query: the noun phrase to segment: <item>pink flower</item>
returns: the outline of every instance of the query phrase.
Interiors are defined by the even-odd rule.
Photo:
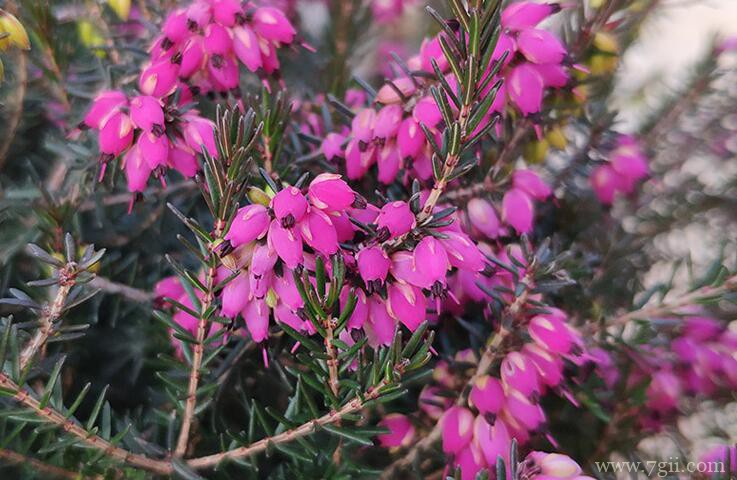
[[[540,393],[540,387],[538,374],[534,364],[528,359],[518,352],[511,352],[505,356],[501,364],[501,378],[506,389],[512,389],[519,392],[524,395],[531,395],[534,393]]]
[[[128,115],[119,111],[112,114],[101,128],[99,136],[99,147],[101,152],[115,156],[119,155],[129,148],[132,142],[134,134],[133,125]]]
[[[91,128],[100,129],[107,123],[107,120],[121,108],[127,104],[127,97],[122,91],[103,91],[95,98],[90,109],[84,118],[84,124]]]
[[[503,407],[505,398],[501,383],[495,378],[488,375],[483,375],[476,380],[472,387],[469,397],[470,402],[478,409],[481,414],[491,414],[496,415]]]
[[[601,165],[594,169],[591,175],[590,180],[593,190],[601,202],[606,205],[612,204],[616,193],[623,189],[621,177],[616,173],[610,165]]]
[[[319,174],[311,183],[308,190],[310,201],[316,207],[327,211],[336,212],[343,211],[353,205],[356,198],[356,194],[341,177],[340,175],[327,173]]]
[[[523,191],[517,188],[512,188],[503,196],[502,211],[502,217],[505,223],[509,224],[519,233],[528,233],[532,231],[534,215],[534,206],[531,198]]]
[[[139,90],[146,95],[157,97],[165,97],[175,92],[178,73],[178,65],[174,64],[167,57],[148,65],[142,72],[139,78]]]
[[[410,157],[414,158],[418,156],[426,141],[425,137],[421,130],[419,125],[415,119],[411,117],[407,117],[401,122],[397,135],[397,146],[401,157],[404,158]]]
[[[308,205],[307,199],[302,194],[299,189],[292,186],[288,186],[276,194],[271,201],[271,206],[277,219],[281,221],[282,226],[289,229],[302,219],[307,211]]]
[[[328,256],[338,252],[338,242],[336,230],[327,214],[317,209],[311,209],[301,223],[301,235],[303,240],[316,251]]]
[[[528,116],[540,112],[542,102],[544,86],[543,78],[537,70],[529,64],[524,63],[512,68],[507,80],[507,92],[512,102],[517,106],[524,116]]]
[[[169,143],[168,138],[164,135],[158,136],[151,132],[142,132],[137,141],[136,144],[141,156],[144,158],[151,169],[155,169],[158,167],[167,165],[169,154]]]
[[[367,335],[369,344],[374,347],[381,345],[389,346],[394,338],[394,334],[396,327],[396,321],[388,314],[387,307],[381,298],[376,296],[373,296],[368,299],[368,315],[363,327]]]
[[[259,41],[254,31],[247,25],[243,25],[233,28],[233,50],[238,58],[250,71],[255,72],[262,66],[262,57],[260,52]]]
[[[529,454],[527,458],[532,460],[539,470],[541,475],[558,479],[569,479],[578,476],[581,472],[580,466],[568,456],[556,453],[550,453],[539,451],[534,451]]]
[[[501,22],[504,27],[513,30],[519,30],[535,26],[543,20],[560,9],[559,5],[553,4],[539,3],[531,1],[521,1],[512,3],[502,11]]]
[[[351,132],[356,140],[367,143],[373,138],[373,132],[376,119],[376,111],[372,108],[364,108],[358,112],[352,121],[351,128]]]
[[[155,97],[143,95],[140,95],[133,98],[130,103],[130,114],[131,120],[134,126],[145,131],[151,132],[155,126],[163,133],[164,123],[164,114],[161,101]]]
[[[511,417],[528,431],[534,431],[540,428],[546,421],[545,415],[540,405],[532,402],[528,395],[515,390],[511,390],[507,392],[505,409]]]
[[[403,111],[400,105],[393,104],[391,105],[387,105],[380,109],[376,117],[373,133],[376,138],[387,139],[392,138],[397,135],[402,118]]]
[[[298,229],[284,228],[279,220],[273,220],[270,225],[268,233],[268,241],[270,248],[274,249],[279,256],[289,268],[294,268],[301,264],[303,260],[303,251],[302,238]]]
[[[387,310],[392,317],[405,325],[410,331],[414,331],[426,319],[426,299],[421,290],[417,287],[408,284],[394,283],[388,286]]]
[[[447,230],[442,232],[446,238],[441,238],[440,241],[447,253],[450,265],[465,270],[477,272],[482,271],[485,267],[484,257],[476,245],[469,236],[463,233]]]
[[[377,246],[363,248],[356,255],[357,266],[362,279],[367,283],[379,280],[379,285],[386,279],[391,263],[383,249]]]
[[[152,170],[148,164],[143,158],[137,146],[135,146],[127,151],[124,157],[124,169],[127,182],[128,190],[132,192],[140,192],[144,191]]]
[[[552,190],[540,177],[537,173],[531,170],[523,169],[515,171],[512,175],[514,187],[522,190],[531,197],[537,200],[544,200],[552,194]]]
[[[232,245],[236,247],[240,245],[248,243],[261,238],[265,235],[269,225],[270,219],[266,207],[257,204],[253,204],[240,208],[237,213],[235,218],[231,224],[229,231],[225,236],[225,239],[230,241]]]
[[[254,342],[261,342],[268,338],[269,320],[269,308],[264,299],[254,299],[248,302],[243,312],[243,317],[245,320],[247,328]]]
[[[380,211],[377,220],[377,224],[380,230],[385,228],[389,238],[394,238],[406,234],[416,226],[416,219],[409,206],[406,202],[399,201],[395,201],[385,205]]]
[[[245,308],[249,298],[249,279],[243,272],[233,279],[229,281],[227,285],[223,288],[221,296],[221,314],[226,317],[230,318],[234,318]]]
[[[188,78],[201,70],[205,64],[206,58],[204,39],[200,36],[196,36],[189,40],[182,51],[181,63],[180,67],[179,76],[183,78]]]
[[[183,136],[188,146],[198,153],[203,153],[203,146],[207,153],[216,159],[218,154],[215,142],[214,131],[215,126],[213,122],[190,112],[183,116],[184,124]]]
[[[379,422],[379,426],[389,429],[389,433],[379,435],[378,439],[382,447],[405,447],[410,445],[414,439],[415,433],[415,429],[407,416],[399,414],[388,414]]]
[[[269,7],[261,7],[256,9],[253,15],[253,22],[254,28],[259,35],[269,40],[280,42],[284,44],[290,44],[294,39],[296,32],[294,28],[280,9]]]
[[[498,456],[506,461],[508,459],[511,446],[511,438],[505,423],[501,420],[496,420],[493,425],[488,423],[484,416],[480,415],[474,420],[474,440],[482,451],[488,465],[496,466]]]
[[[565,48],[557,37],[549,31],[540,29],[529,28],[521,31],[517,38],[517,46],[521,52],[529,61],[539,64],[558,64],[562,62],[568,53]]]
[[[231,51],[233,42],[228,29],[217,23],[210,23],[205,30],[204,41],[204,46],[207,53],[211,55],[217,55],[224,56]]]
[[[493,239],[498,237],[500,233],[500,223],[496,213],[493,207],[487,200],[479,198],[473,198],[468,202],[467,207],[468,216],[469,220],[473,226],[489,238]]]
[[[447,271],[450,267],[447,253],[440,242],[432,236],[425,236],[417,245],[414,250],[414,262],[420,274],[426,278],[429,283],[441,282],[444,286]]]
[[[336,157],[344,157],[342,145],[345,140],[345,136],[335,133],[329,133],[324,139],[320,148],[322,153],[326,158],[329,161]]]
[[[393,86],[387,83],[380,88],[375,98],[376,101],[383,104],[399,103],[402,99],[397,91],[398,90],[405,97],[411,96],[416,90],[416,86],[413,80],[407,77],[401,77],[391,81]]]
[[[682,392],[681,383],[678,377],[670,370],[663,369],[656,372],[652,375],[652,379],[647,389],[647,406],[651,409],[661,413],[666,413],[671,412],[677,409]]]
[[[457,406],[453,406],[445,412],[440,421],[442,426],[442,443],[443,451],[447,454],[457,454],[470,442],[473,435],[473,430],[474,416],[470,411],[462,407]]]
[[[565,323],[565,318],[557,315],[537,315],[531,319],[528,328],[528,332],[534,341],[539,345],[552,353],[561,354],[566,354],[571,351],[574,344],[574,340],[570,331]]]
[[[376,160],[378,171],[377,179],[384,184],[391,184],[395,179],[401,167],[401,158],[394,142],[391,141],[386,143],[378,152]]]
[[[458,453],[454,463],[461,467],[461,480],[475,480],[478,474],[486,465],[485,459],[481,449],[474,442],[470,442],[467,446]]]

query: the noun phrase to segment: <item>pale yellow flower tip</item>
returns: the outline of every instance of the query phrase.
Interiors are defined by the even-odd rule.
[[[110,7],[122,21],[127,21],[129,17],[131,9],[131,0],[108,0],[107,2]]]
[[[15,46],[22,49],[26,50],[30,49],[30,43],[28,35],[25,29],[18,19],[15,16],[4,10],[0,9],[0,33],[8,34],[0,39],[0,50],[5,50],[11,46]]]

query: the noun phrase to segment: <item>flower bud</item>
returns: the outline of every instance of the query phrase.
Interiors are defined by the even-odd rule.
[[[355,116],[352,120],[351,128],[351,132],[354,138],[355,139],[361,142],[368,143],[373,137],[373,132],[376,119],[376,111],[372,108],[362,108]]]
[[[270,7],[258,7],[253,14],[253,23],[255,31],[263,37],[269,40],[280,42],[284,44],[288,44],[292,42],[296,34],[296,31],[282,11],[276,8]]]
[[[447,230],[442,232],[446,238],[441,238],[440,241],[447,253],[450,265],[458,268],[464,270],[479,272],[483,270],[485,265],[484,257],[476,245],[469,236],[463,233]]]
[[[581,472],[580,466],[568,456],[556,453],[550,453],[538,451],[533,451],[528,456],[540,470],[540,474],[554,478],[563,479],[567,479],[578,476]]]
[[[300,190],[292,186],[288,186],[277,193],[271,201],[271,206],[277,219],[282,221],[282,225],[286,228],[290,228],[304,217],[308,207],[308,202]]]
[[[263,341],[268,338],[269,320],[269,308],[264,299],[253,299],[247,303],[243,311],[242,315],[245,320],[247,328],[254,342],[258,343]]]
[[[145,190],[149,178],[152,172],[151,168],[141,155],[137,146],[132,147],[124,156],[124,171],[126,178],[129,192],[141,192]]]
[[[417,245],[414,250],[414,262],[419,273],[426,278],[429,283],[432,284],[439,281],[444,284],[447,271],[450,267],[447,254],[443,246],[438,240],[431,236],[425,236]]]
[[[478,415],[474,422],[474,440],[482,451],[488,465],[496,465],[498,457],[501,457],[507,462],[511,446],[511,438],[505,423],[501,420],[495,421],[493,425],[489,424],[487,420],[482,415]]]
[[[526,169],[515,170],[512,176],[513,178],[513,184],[515,188],[519,188],[533,198],[539,200],[544,200],[552,194],[552,190],[550,188],[540,177],[536,172]]]
[[[387,105],[380,109],[376,117],[373,133],[376,138],[386,139],[393,138],[397,133],[402,120],[403,110],[401,106],[396,104]]]
[[[84,124],[90,128],[101,129],[107,122],[109,118],[127,104],[127,97],[122,91],[115,90],[111,91],[104,91],[97,95],[94,100],[90,109],[84,117]]]
[[[501,12],[501,23],[503,27],[513,30],[520,30],[533,27],[559,9],[556,5],[542,3],[538,3],[531,1],[519,1],[511,4]]]
[[[176,89],[179,66],[173,63],[168,58],[164,58],[148,65],[143,70],[139,78],[139,89],[142,93],[156,97],[165,97],[173,93]]]
[[[531,62],[538,64],[560,64],[567,55],[567,51],[559,39],[554,34],[547,30],[539,29],[529,28],[520,31],[517,40],[517,46],[520,52]]]
[[[511,100],[519,109],[524,116],[528,116],[540,112],[542,101],[544,86],[543,78],[533,66],[526,63],[522,63],[512,69],[507,80],[507,92]]]
[[[203,153],[203,147],[211,157],[217,158],[218,154],[214,133],[215,126],[213,122],[193,113],[188,113],[183,116],[184,123],[183,135],[186,142],[193,150],[199,153]]]
[[[501,376],[505,389],[513,389],[527,396],[540,393],[540,386],[537,371],[533,363],[518,352],[511,352],[505,356],[501,364]]]
[[[319,209],[311,209],[300,224],[302,239],[317,252],[327,256],[334,254],[338,251],[338,242],[336,230],[329,216]]]
[[[246,274],[242,273],[229,281],[223,289],[221,296],[221,314],[226,317],[230,318],[234,318],[244,309],[249,298],[249,280]]]
[[[238,58],[250,71],[255,72],[262,66],[262,57],[260,52],[259,41],[254,31],[247,25],[238,26],[232,28],[233,36],[233,50]]]
[[[156,126],[163,129],[164,125],[164,113],[161,101],[153,96],[140,95],[133,98],[130,103],[130,116],[134,126],[145,131],[150,132]]]
[[[556,315],[537,315],[531,319],[528,328],[528,332],[534,341],[542,347],[553,353],[562,354],[569,353],[574,343],[572,333],[565,324],[564,319]]]
[[[0,39],[0,50],[7,50],[11,45],[26,50],[30,50],[30,43],[28,35],[24,27],[18,19],[12,14],[4,10],[0,9],[0,34],[8,34],[4,38]]]
[[[100,131],[99,139],[98,139],[100,151],[103,153],[110,154],[115,156],[119,155],[129,148],[133,139],[134,133],[133,126],[128,115],[119,111],[112,114]]]
[[[419,155],[426,141],[425,137],[416,120],[412,117],[407,117],[400,125],[397,135],[397,146],[401,157],[404,158],[410,157],[414,158]]]

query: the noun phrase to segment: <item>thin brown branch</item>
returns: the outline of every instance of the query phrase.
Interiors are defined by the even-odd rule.
[[[93,433],[89,432],[73,419],[67,417],[48,406],[42,408],[38,400],[32,397],[31,394],[22,389],[5,374],[0,373],[0,387],[15,392],[13,399],[32,411],[39,417],[50,423],[54,424],[66,432],[78,438],[83,443],[91,447],[104,452],[106,456],[124,463],[163,475],[169,474],[174,470],[168,461],[152,459],[129,451],[119,447]]]
[[[204,351],[204,344],[208,321],[207,312],[212,304],[214,297],[214,291],[216,272],[216,266],[210,266],[207,271],[206,280],[206,284],[207,292],[201,302],[201,306],[200,317],[198,323],[196,337],[196,342],[193,348],[192,364],[190,371],[187,395],[182,421],[181,429],[179,435],[174,455],[180,457],[184,455],[187,449],[189,441],[189,436],[194,415],[197,397],[196,395],[200,379],[202,362]]]
[[[665,315],[676,312],[678,309],[698,303],[699,300],[722,295],[737,290],[737,275],[733,275],[728,278],[719,286],[714,286],[708,285],[683,294],[671,302],[663,303],[657,305],[647,306],[618,316],[606,323],[605,327],[616,325],[622,326],[634,319],[645,319]]]
[[[214,466],[225,460],[245,458],[265,450],[270,446],[291,442],[314,432],[324,425],[334,424],[339,421],[345,416],[361,410],[368,402],[377,398],[382,394],[382,390],[387,384],[383,381],[376,386],[366,392],[362,399],[357,397],[338,410],[308,422],[300,426],[277,435],[260,440],[250,445],[234,449],[229,451],[189,460],[188,465],[193,468],[200,469]]]
[[[75,274],[73,269],[71,270],[66,267],[60,271],[60,283],[54,299],[50,305],[46,307],[45,311],[40,318],[40,326],[31,339],[21,352],[20,359],[20,364],[21,370],[24,370],[30,363],[38,352],[45,344],[49,337],[53,332],[54,324],[61,316],[68,296],[75,283]]]
[[[96,276],[89,284],[92,288],[96,288],[108,294],[119,295],[134,302],[143,304],[151,302],[154,298],[154,294],[143,290],[112,281],[104,277]]]
[[[102,477],[97,475],[93,477],[87,476],[81,476],[81,474],[67,470],[63,468],[48,464],[31,457],[6,449],[0,449],[0,459],[8,464],[20,465],[28,467],[36,472],[40,472],[53,477],[73,480],[92,479],[102,479]]]

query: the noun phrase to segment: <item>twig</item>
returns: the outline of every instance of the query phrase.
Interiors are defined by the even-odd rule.
[[[154,297],[153,293],[132,287],[112,281],[106,278],[97,276],[89,284],[92,288],[97,288],[106,293],[111,294],[120,295],[132,301],[143,304],[151,302]]]
[[[0,459],[9,464],[15,464],[29,467],[35,471],[44,473],[55,477],[73,480],[90,479],[102,479],[102,477],[97,475],[93,477],[83,477],[78,473],[67,470],[53,465],[47,464],[32,457],[26,456],[10,450],[0,449]]]
[[[185,454],[188,444],[190,431],[196,405],[197,393],[201,372],[200,372],[204,350],[204,344],[208,321],[207,312],[210,308],[214,297],[214,287],[216,272],[216,267],[211,265],[208,269],[206,277],[206,284],[207,292],[202,300],[200,317],[198,322],[196,338],[196,343],[193,348],[193,352],[192,363],[190,371],[188,389],[184,412],[182,419],[182,423],[174,455],[180,457]]]
[[[107,456],[130,465],[163,475],[172,473],[173,468],[169,462],[161,460],[157,460],[133,453],[117,446],[93,433],[89,432],[74,420],[66,417],[49,406],[41,407],[39,401],[32,397],[29,393],[22,389],[5,374],[0,372],[0,387],[15,393],[13,399],[31,410],[39,417],[58,426],[66,432],[78,438],[84,443],[96,449],[103,451]]]
[[[70,270],[69,265],[61,270],[59,274],[59,287],[53,301],[44,314],[40,318],[40,326],[32,338],[22,351],[20,357],[20,364],[21,370],[25,369],[33,359],[37,352],[46,342],[48,338],[52,333],[54,328],[54,323],[60,318],[68,296],[76,281],[76,273],[73,268]]]
[[[737,289],[737,275],[733,275],[725,280],[723,284],[715,287],[710,285],[702,287],[687,293],[681,296],[672,302],[648,307],[644,307],[621,315],[607,322],[605,326],[619,325],[623,325],[632,320],[638,318],[644,318],[655,317],[673,312],[678,309],[698,302],[698,300],[714,296],[719,296]]]
[[[361,409],[370,401],[379,397],[387,383],[383,381],[376,386],[366,392],[362,399],[358,396],[338,410],[303,424],[300,426],[277,435],[260,440],[250,445],[238,448],[225,452],[189,460],[188,465],[193,468],[198,469],[214,466],[227,459],[238,459],[248,457],[265,450],[270,446],[287,443],[310,434],[317,430],[321,426],[336,423],[344,417]]]

